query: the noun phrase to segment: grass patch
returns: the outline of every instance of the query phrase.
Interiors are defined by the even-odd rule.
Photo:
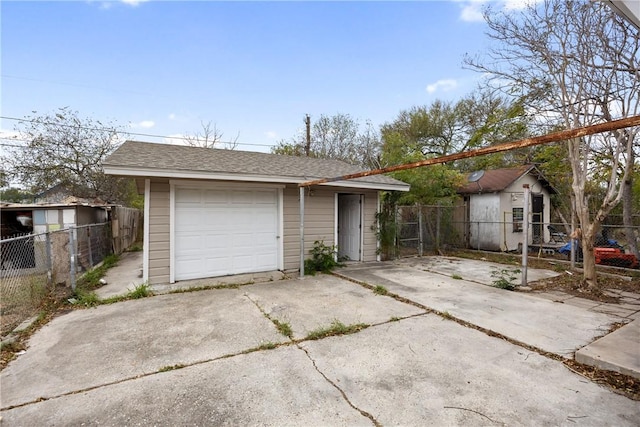
[[[138,299],[153,296],[153,292],[151,290],[149,285],[145,283],[139,285],[133,290],[129,292],[125,296],[129,299]]]
[[[377,295],[387,295],[388,293],[388,291],[384,286],[380,285],[376,285],[373,290],[373,292]]]
[[[238,289],[242,286],[251,285],[255,283],[253,280],[248,282],[233,284],[226,284],[206,285],[175,289],[166,293],[171,294],[176,294],[194,292],[210,290],[225,289]]]
[[[391,323],[392,322],[396,322],[401,320],[401,318],[394,316],[390,318]]]
[[[76,290],[75,296],[67,300],[74,305],[83,305],[87,307],[93,307],[104,304],[111,304],[128,300],[137,299],[153,296],[154,295],[147,283],[136,286],[136,288],[123,295],[117,295],[103,299],[99,298],[95,292],[90,292],[79,289]]]
[[[274,349],[278,347],[278,344],[270,342],[266,342],[268,343],[264,343],[254,349],[258,351],[263,350],[269,350]]]
[[[75,293],[73,297],[68,300],[72,305],[81,305],[87,307],[94,307],[98,305],[102,304],[102,302],[95,292],[85,290],[77,288]]]
[[[458,280],[462,280],[463,278],[463,277],[457,274],[453,274],[451,277],[454,279]]]
[[[119,259],[118,255],[113,254],[104,258],[104,259],[100,265],[88,271],[79,278],[77,282],[76,288],[81,288],[86,291],[95,289],[100,287],[100,279],[106,274],[107,270],[111,268],[116,265]]]
[[[139,252],[143,251],[143,245],[140,243],[135,243],[126,250],[128,252]]]
[[[330,326],[325,328],[320,328],[310,332],[305,339],[312,340],[316,340],[331,336],[341,335],[345,335],[355,333],[367,328],[369,325],[362,323],[349,325],[345,325],[341,322],[335,319]]]
[[[283,335],[289,338],[293,338],[293,332],[291,327],[289,323],[285,322],[280,322],[279,320],[275,319],[271,319],[274,324],[279,332]]]

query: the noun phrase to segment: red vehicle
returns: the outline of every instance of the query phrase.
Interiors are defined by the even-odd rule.
[[[621,249],[612,247],[595,247],[594,250],[596,264],[608,265],[627,268],[639,268],[639,263],[635,255],[624,253]]]

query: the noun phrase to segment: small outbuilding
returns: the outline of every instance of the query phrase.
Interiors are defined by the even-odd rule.
[[[550,234],[548,227],[550,222],[551,208],[550,196],[557,193],[535,165],[525,165],[518,167],[473,172],[467,176],[467,183],[457,191],[463,198],[466,209],[465,232],[469,247],[482,250],[499,251],[511,251],[520,249],[523,239],[524,185],[528,183],[531,193],[529,210],[530,218],[529,242],[536,244],[549,242]]]
[[[140,192],[145,195],[143,277],[151,284],[172,283],[183,280],[268,271],[298,272],[300,264],[300,198],[299,183],[320,178],[340,176],[360,171],[358,167],[336,160],[141,142],[128,140],[108,158],[103,166],[107,174],[135,178]],[[306,189],[304,195],[304,253],[308,255],[316,240],[338,248],[338,256],[354,261],[375,261],[378,257],[378,243],[375,230],[380,191],[409,191],[409,185],[386,176],[378,175],[346,181],[336,181]]]

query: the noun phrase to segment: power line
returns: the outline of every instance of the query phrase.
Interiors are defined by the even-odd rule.
[[[36,123],[46,125],[75,128],[93,131],[113,131],[117,133],[128,135],[167,139],[176,139],[186,141],[197,139],[192,137],[182,136],[173,136],[153,134],[124,131],[119,131],[114,126],[113,128],[105,127],[100,128],[51,122],[42,121],[34,119],[19,118],[6,116],[0,116],[1,119],[16,121],[26,123]],[[272,147],[277,144],[264,144],[229,141],[217,141],[217,143],[222,144],[264,147]],[[17,141],[29,142],[31,140],[25,139],[0,137],[2,139]]]

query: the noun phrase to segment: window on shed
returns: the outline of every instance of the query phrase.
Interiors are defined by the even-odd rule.
[[[512,207],[513,228],[513,232],[522,232],[523,230],[523,208],[521,207],[514,207],[513,209]]]

